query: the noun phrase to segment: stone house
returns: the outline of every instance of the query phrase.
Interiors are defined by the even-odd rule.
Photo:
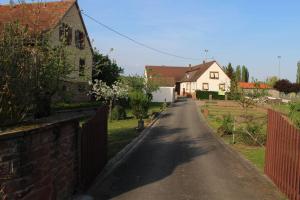
[[[201,64],[193,66],[189,65],[188,67],[161,66],[145,66],[145,76],[147,80],[152,80],[159,85],[159,90],[153,93],[153,101],[157,101],[160,102],[165,100],[170,102],[175,100],[174,95],[183,96],[195,96],[196,90],[209,91],[224,92],[230,90],[230,84],[231,80],[222,69],[219,64],[215,60],[210,62],[204,62]]]
[[[41,33],[48,33],[51,44],[56,45],[63,41],[66,43],[69,56],[68,58],[69,62],[73,67],[73,69],[67,80],[63,80],[62,89],[63,90],[70,94],[72,101],[86,101],[90,99],[87,95],[88,86],[88,82],[92,77],[93,55],[93,51],[86,27],[81,14],[79,6],[76,0],[65,0],[65,1],[34,3],[29,3],[9,5],[0,5],[0,25],[8,22],[17,21],[22,25],[28,27],[30,31]]]

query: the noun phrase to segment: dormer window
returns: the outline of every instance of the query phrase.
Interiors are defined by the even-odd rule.
[[[67,45],[71,45],[72,41],[72,28],[67,24],[63,23],[59,28],[59,37],[60,41],[65,43]]]
[[[190,78],[190,74],[188,73],[186,73],[186,78],[189,79]]]
[[[219,72],[210,72],[210,79],[219,79]]]
[[[85,35],[82,31],[78,30],[76,30],[75,33],[75,41],[76,47],[80,49],[84,49],[85,47]]]

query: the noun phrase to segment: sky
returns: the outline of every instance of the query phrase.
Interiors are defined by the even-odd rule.
[[[223,66],[231,62],[233,66],[244,65],[248,67],[251,77],[263,80],[270,76],[279,75],[279,63],[278,56],[281,56],[281,78],[287,78],[294,82],[296,78],[297,63],[300,59],[300,19],[300,0],[225,0],[125,0],[78,0],[80,7],[89,15],[103,23],[128,36],[157,49],[185,57],[198,58],[194,60],[186,60],[160,54],[139,46],[125,39],[106,29],[85,17],[84,18],[93,45],[103,54],[107,54],[125,69],[125,74],[143,74],[145,65],[163,65],[186,66],[202,63],[205,58],[204,49],[208,50],[207,56],[216,60]],[[0,3],[7,3],[9,0],[0,0]],[[111,47],[115,50],[110,52]]]

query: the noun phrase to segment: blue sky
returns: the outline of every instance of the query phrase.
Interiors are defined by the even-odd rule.
[[[139,41],[159,49],[183,56],[199,58],[199,60],[184,60],[163,55],[141,47],[101,27],[89,19],[85,18],[90,37],[93,39],[93,43],[102,53],[107,54],[110,48],[116,49],[109,55],[114,59],[124,68],[126,74],[143,73],[145,65],[171,65],[186,66],[190,64],[200,64],[205,57],[204,48],[209,50],[208,57],[214,57],[220,64],[225,65],[230,61],[234,66],[245,64],[249,69],[250,75],[263,81],[267,76],[278,75],[278,55],[282,55],[281,64],[281,77],[294,81],[295,79],[297,61],[300,60],[300,28],[299,24],[300,18],[300,1],[293,0],[287,1],[279,0],[275,1],[267,0],[228,0],[224,1],[220,0],[144,0],[79,0],[79,5],[88,14],[119,31]],[[0,0],[1,4],[9,0]]]

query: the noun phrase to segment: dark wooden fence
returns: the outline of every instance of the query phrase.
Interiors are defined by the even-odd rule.
[[[266,148],[265,168],[265,172],[273,181],[278,187],[281,191],[287,195],[289,199],[294,200],[300,200],[300,138],[300,134],[299,130],[292,125],[288,120],[279,113],[270,109],[268,112],[268,128]]]
[[[84,190],[91,185],[91,184],[104,167],[107,161],[107,121],[108,111],[107,107],[102,106],[97,112],[96,115],[83,125],[81,132],[81,137],[80,141],[81,145],[80,166],[80,180],[81,186]]]

